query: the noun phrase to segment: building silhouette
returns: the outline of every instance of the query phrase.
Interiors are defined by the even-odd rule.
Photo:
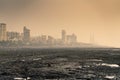
[[[43,44],[47,44],[47,36],[46,35],[42,35],[41,38],[41,43]]]
[[[23,29],[23,41],[25,42],[29,42],[30,40],[30,30],[25,27]]]
[[[21,36],[20,33],[16,32],[7,32],[7,40],[10,41],[17,41],[21,40]]]
[[[6,24],[4,23],[0,23],[0,41],[6,41],[7,39],[7,37],[6,32],[7,34],[6,29]]]
[[[20,43],[21,41],[22,44],[29,45],[35,45],[33,44],[37,45],[35,44],[40,45],[55,45],[59,46],[60,45],[65,46],[69,44],[74,44],[75,43],[76,45],[77,41],[77,36],[75,34],[69,35],[68,36],[65,30],[62,30],[61,33],[61,38],[59,38],[57,39],[49,35],[47,36],[48,35],[43,35],[36,37],[32,38],[34,37],[31,38],[30,33],[30,29],[26,28],[28,27],[23,27],[23,33],[16,32],[10,31],[12,32],[6,31],[6,24],[4,23],[0,23],[0,39],[1,43],[3,41],[8,41],[6,43],[10,44],[8,43],[11,42],[15,43],[14,42],[16,43]]]
[[[66,43],[66,31],[64,30],[62,30],[61,34],[63,44],[64,43]]]
[[[74,34],[70,35],[67,35],[67,42],[68,44],[77,43],[77,36]]]
[[[55,39],[51,36],[48,36],[48,38],[47,43],[50,44],[54,44],[55,43]]]

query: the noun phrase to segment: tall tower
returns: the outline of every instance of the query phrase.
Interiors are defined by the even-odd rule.
[[[66,41],[66,31],[64,30],[62,30],[61,34],[63,43],[67,42]]]
[[[29,42],[30,40],[30,30],[25,27],[23,29],[23,41],[25,42]]]
[[[0,41],[6,41],[7,39],[7,35],[6,28],[6,24],[4,23],[0,23]]]

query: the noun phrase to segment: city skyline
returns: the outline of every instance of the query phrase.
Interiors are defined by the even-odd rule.
[[[97,44],[111,46],[116,47],[120,47],[120,37],[118,37],[120,34],[120,17],[119,13],[120,13],[119,7],[120,1],[118,0],[93,0],[89,1],[89,0],[51,0],[52,1],[46,0],[19,0],[11,0],[13,1],[6,0],[6,2],[3,1],[5,0],[0,0],[0,3],[4,5],[0,5],[1,12],[0,21],[1,22],[7,23],[9,27],[7,28],[11,31],[16,31],[20,32],[22,31],[21,27],[24,25],[29,26],[29,27],[32,31],[31,34],[32,36],[36,36],[40,34],[52,35],[57,38],[59,38],[60,34],[56,34],[61,32],[59,31],[63,29],[67,30],[68,34],[72,33],[70,32],[75,32],[78,37],[78,41],[81,42],[89,43],[90,41],[90,35],[93,34],[94,34],[94,39]]]
[[[0,80],[120,80],[120,22],[120,0],[0,0]]]
[[[23,26],[23,27],[22,31],[9,30],[8,28],[9,28],[6,23],[0,23],[0,27],[2,27],[1,31],[2,33],[2,31],[6,33],[5,35],[3,36],[7,35],[7,33],[17,33],[18,35],[18,33],[22,35],[26,36],[25,33],[29,34],[28,33],[30,34],[32,31],[33,30],[27,29],[30,27]],[[65,39],[65,36],[69,36],[64,28],[63,30],[62,28],[60,36],[58,37],[62,39],[64,38],[62,37],[61,36],[63,35]],[[38,34],[37,36],[33,36],[27,35],[30,37],[38,37],[42,35],[46,35],[50,36],[50,34],[40,34],[42,33]],[[73,32],[70,34],[75,35]],[[52,36],[52,35],[51,34],[51,36]],[[25,38],[26,38],[26,37],[25,36]]]
[[[54,46],[62,46],[60,47],[64,46],[68,47],[73,46],[73,45],[77,47],[79,44],[79,42],[77,42],[77,37],[74,33],[70,34],[66,34],[68,33],[64,30],[61,30],[61,34],[60,38],[56,38],[50,35],[44,35],[46,34],[42,35],[36,36],[35,37],[31,36],[31,33],[32,29],[31,31],[28,27],[24,26],[23,29],[23,31],[22,32],[12,31],[7,30],[8,27],[6,25],[8,24],[4,23],[0,23],[0,46],[9,46],[7,47],[12,46],[51,46],[49,45]]]

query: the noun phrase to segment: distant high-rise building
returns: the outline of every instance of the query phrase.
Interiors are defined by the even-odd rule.
[[[17,41],[21,40],[21,38],[20,33],[16,32],[7,32],[7,40],[10,41]]]
[[[25,27],[23,29],[23,41],[25,42],[29,42],[30,40],[30,30]]]
[[[72,42],[75,43],[77,42],[77,36],[74,34],[72,34]]]
[[[41,36],[36,36],[38,37],[32,37],[31,39],[31,43],[36,44],[41,44],[42,43],[41,40]]]
[[[55,40],[54,44],[57,45],[62,45],[63,43],[64,42],[60,39],[55,39]]]
[[[67,43],[70,44],[68,43],[72,44],[70,43],[76,43],[77,41],[77,36],[74,34],[70,35],[67,35]]]
[[[46,35],[42,35],[41,38],[41,43],[43,44],[47,44],[47,36]]]
[[[67,42],[66,41],[66,31],[64,30],[62,30],[61,34],[63,43]]]
[[[52,36],[48,36],[48,38],[47,43],[50,44],[54,44],[55,40]]]
[[[7,40],[6,29],[6,24],[4,23],[0,23],[0,41],[6,41]]]

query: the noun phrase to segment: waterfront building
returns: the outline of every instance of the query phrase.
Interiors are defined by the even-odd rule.
[[[7,32],[7,40],[10,41],[17,41],[21,40],[21,36],[20,33],[16,32]]]
[[[6,24],[4,23],[0,23],[0,41],[6,41],[7,40],[6,29]]]
[[[30,40],[30,30],[28,28],[24,27],[23,30],[23,41],[25,42],[29,42]]]
[[[65,45],[66,41],[66,31],[64,30],[63,29],[61,33],[62,41]]]

